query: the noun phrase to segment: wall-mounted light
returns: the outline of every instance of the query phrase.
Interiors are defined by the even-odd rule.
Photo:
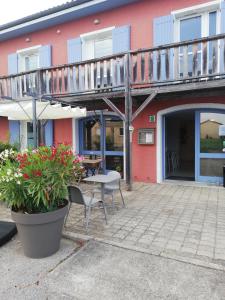
[[[25,42],[31,42],[31,37],[30,39],[29,37],[25,39]]]
[[[56,32],[56,34],[61,34],[61,30],[59,28]]]
[[[92,22],[96,25],[100,24],[100,20],[98,19],[96,19]]]

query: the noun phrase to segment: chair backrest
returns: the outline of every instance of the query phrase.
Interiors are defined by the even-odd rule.
[[[75,203],[82,205],[86,205],[85,204],[82,192],[79,187],[75,186],[68,186],[69,201]]]
[[[109,183],[106,184],[108,185],[113,185],[118,184],[119,187],[121,177],[120,173],[116,171],[111,171],[109,172],[108,172],[107,176],[111,176],[109,177],[113,178],[113,181]]]

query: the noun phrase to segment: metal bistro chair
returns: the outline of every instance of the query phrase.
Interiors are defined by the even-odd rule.
[[[94,198],[94,193],[89,191],[87,192],[82,192],[80,188],[76,186],[68,186],[69,200],[69,206],[68,213],[65,220],[65,225],[66,223],[72,203],[74,203],[85,206],[84,207],[84,215],[86,219],[86,231],[88,228],[91,210],[96,204],[101,203],[101,200],[99,199]],[[106,210],[103,202],[102,204],[104,209],[103,209],[105,217],[106,223],[107,221]],[[84,195],[87,193],[91,193],[92,195],[90,196],[92,197]]]
[[[112,177],[112,182],[105,184],[104,189],[105,194],[111,195],[112,199],[112,203],[113,209],[115,208],[114,197],[114,193],[117,191],[119,191],[121,196],[123,207],[127,207],[125,205],[125,203],[121,188],[121,176],[119,172],[115,171],[111,171],[106,175]],[[94,191],[94,194],[97,193],[101,192],[101,190],[98,186]]]

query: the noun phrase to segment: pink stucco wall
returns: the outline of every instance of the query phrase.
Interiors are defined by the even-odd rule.
[[[55,120],[54,123],[54,138],[53,140],[55,145],[57,145],[59,143],[66,143],[72,145],[72,119],[61,119],[59,120]]]
[[[4,117],[0,117],[0,141],[7,142],[9,139],[9,126],[8,119]]]
[[[166,15],[170,14],[172,10],[179,9],[198,4],[210,1],[208,0],[184,0],[180,1],[176,0],[140,0],[139,2],[106,12],[90,16],[85,18],[49,28],[41,31],[25,35],[21,37],[6,41],[0,43],[0,75],[7,74],[7,57],[9,53],[13,53],[20,49],[31,47],[36,45],[40,45],[52,44],[52,56],[54,65],[66,63],[67,61],[67,40],[78,36],[81,34],[113,26],[131,25],[131,45],[132,49],[135,49],[152,46],[152,27],[154,17]],[[97,18],[101,20],[99,25],[94,25],[93,20]],[[32,40],[28,43],[24,41],[28,37]],[[59,29],[61,30],[61,34],[55,33]]]

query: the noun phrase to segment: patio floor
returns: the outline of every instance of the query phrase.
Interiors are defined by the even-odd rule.
[[[84,224],[83,209],[80,205],[73,204],[68,219],[65,230],[65,234],[71,237],[93,239],[121,247],[132,249],[166,257],[177,259],[188,262],[214,268],[225,268],[225,189],[221,187],[204,187],[193,185],[186,186],[177,183],[157,184],[151,184],[135,183],[133,192],[128,192],[124,191],[124,196],[127,208],[122,208],[120,196],[116,198],[117,209],[113,210],[111,206],[107,207],[108,215],[108,223],[106,226],[102,209],[96,208],[92,210],[89,228],[87,233]],[[8,219],[10,215],[9,211],[0,206],[0,220]],[[84,190],[92,188],[87,185],[83,185]],[[110,206],[110,198],[106,199]]]
[[[225,189],[221,187],[202,187],[194,185],[186,186],[174,183],[172,184],[146,184],[136,183],[132,192],[123,191],[127,208],[122,208],[119,194],[116,200],[118,210],[108,207],[108,226],[105,223],[102,209],[97,208],[93,209],[89,229],[87,233],[84,226],[83,211],[78,205],[73,205],[66,226],[66,232],[85,235],[95,239],[118,245],[122,247],[133,248],[156,255],[180,259],[184,261],[203,264],[207,266],[221,265],[225,267]],[[107,202],[110,204],[110,197]]]

